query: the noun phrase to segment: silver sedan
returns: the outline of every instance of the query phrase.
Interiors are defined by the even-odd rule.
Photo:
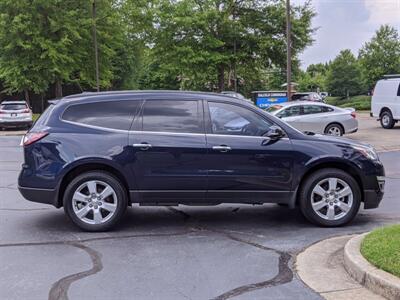
[[[351,108],[341,108],[322,103],[303,101],[305,102],[298,101],[294,102],[289,102],[273,105],[267,108],[266,111],[280,118],[302,132],[312,132],[321,134],[325,134],[337,136],[341,136],[345,134],[356,132],[358,129],[358,122],[356,118],[355,110]]]

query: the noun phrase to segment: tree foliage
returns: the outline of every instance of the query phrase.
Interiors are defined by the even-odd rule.
[[[371,40],[364,45],[359,53],[359,57],[363,72],[365,81],[368,87],[372,88],[376,81],[386,74],[400,74],[400,37],[398,31],[394,28],[388,25],[383,25],[377,31]]]
[[[330,65],[329,71],[326,79],[327,87],[330,93],[334,96],[344,96],[348,97],[359,93],[363,90],[361,72],[359,63],[356,58],[349,49],[341,51],[338,56],[334,59]]]
[[[159,84],[163,86],[168,82],[183,89],[219,90],[233,87],[235,77],[239,79],[239,85],[251,85],[255,76],[258,80],[265,70],[272,68],[284,68],[286,56],[285,31],[285,10],[284,1],[224,0],[185,0],[177,1],[166,0],[159,1],[153,38],[151,40],[152,49],[150,57],[151,64],[157,66],[150,78],[166,79]],[[293,6],[293,40],[292,45],[294,57],[308,45],[312,42],[311,35],[312,31],[311,20],[314,14],[308,2],[302,6]]]

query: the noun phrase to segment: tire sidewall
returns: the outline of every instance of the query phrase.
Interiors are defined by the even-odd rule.
[[[337,169],[324,169],[311,174],[307,179],[301,190],[300,199],[300,207],[303,214],[309,221],[320,226],[327,227],[332,227],[341,226],[346,224],[353,220],[359,210],[361,202],[361,192],[358,184],[352,176],[341,170]],[[311,202],[311,197],[312,191],[316,184],[322,180],[330,177],[335,177],[340,179],[344,181],[349,185],[352,190],[353,194],[353,205],[347,215],[342,218],[338,220],[326,220],[317,215],[317,213],[313,210]]]
[[[110,174],[105,172],[98,172],[94,171],[85,173],[79,176],[70,182],[65,191],[63,199],[63,204],[65,212],[72,222],[82,229],[86,231],[104,231],[108,230],[116,224],[122,217],[126,209],[127,205],[127,197],[126,192],[123,186],[119,181],[119,180]],[[74,194],[77,188],[85,182],[91,180],[95,180],[102,181],[110,185],[114,190],[118,200],[115,214],[106,222],[101,224],[89,224],[82,221],[78,218],[73,210],[72,203],[73,194]]]

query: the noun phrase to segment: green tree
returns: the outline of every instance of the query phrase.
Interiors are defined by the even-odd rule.
[[[7,92],[18,92],[31,90],[36,93],[44,93],[51,85],[55,84],[57,97],[62,96],[62,84],[69,83],[77,83],[86,88],[95,86],[95,76],[93,42],[92,35],[93,23],[91,11],[93,1],[69,0],[38,0],[24,1],[2,0],[0,4],[0,49],[2,49],[0,56],[0,79],[4,82]],[[97,6],[97,17],[96,22],[99,47],[100,72],[101,86],[110,88],[114,80],[119,80],[126,75],[130,62],[127,52],[131,47],[124,47],[127,37],[121,29],[122,23],[118,9],[119,0],[96,0]]]
[[[359,63],[356,58],[349,49],[341,51],[338,56],[334,59],[330,66],[326,82],[328,90],[332,95],[337,96],[348,97],[352,95],[355,95],[361,92],[363,87],[362,84],[361,72],[360,68]]]
[[[373,87],[377,80],[386,74],[396,74],[400,73],[400,37],[398,31],[394,28],[388,25],[382,25],[369,42],[365,43],[361,50],[359,52],[359,57],[366,83],[369,88]]]
[[[223,0],[184,0],[180,1],[160,0],[156,8],[154,34],[150,41],[151,47],[151,64],[157,66],[153,77],[164,78],[174,86],[178,84],[181,89],[216,90],[233,89],[236,76],[240,90],[242,84],[249,85],[257,77],[263,75],[267,69],[284,69],[286,57],[285,30],[285,1]],[[294,57],[308,45],[312,42],[311,35],[313,31],[311,27],[311,19],[315,15],[308,2],[302,6],[296,6],[292,7],[293,25],[292,45]],[[160,72],[168,75],[160,77]]]

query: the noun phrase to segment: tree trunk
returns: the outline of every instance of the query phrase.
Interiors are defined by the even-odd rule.
[[[28,106],[31,106],[30,101],[29,92],[26,88],[24,91],[25,96],[25,100],[28,104]]]
[[[218,92],[221,92],[225,90],[225,80],[224,67],[225,66],[222,65],[218,66]]]
[[[62,98],[63,96],[62,85],[61,80],[57,79],[55,83],[55,94],[56,98]]]

